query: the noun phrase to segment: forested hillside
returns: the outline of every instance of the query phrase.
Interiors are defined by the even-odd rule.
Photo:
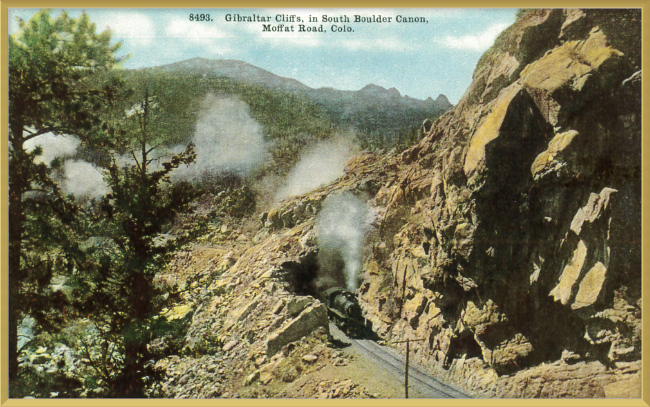
[[[250,117],[261,125],[264,140],[270,144],[270,153],[261,172],[271,171],[284,175],[296,161],[302,149],[309,144],[331,138],[340,129],[327,113],[306,98],[283,91],[252,84],[243,83],[226,77],[207,77],[199,73],[162,70],[115,70],[97,76],[94,80],[101,83],[118,79],[123,81],[123,88],[131,93],[113,106],[114,114],[118,115],[131,106],[146,89],[155,97],[159,114],[158,126],[166,132],[161,141],[169,146],[176,144],[189,142],[195,133],[195,129],[200,116],[205,109],[205,96],[226,97],[242,101],[250,111]],[[237,131],[237,122],[231,124],[233,131]],[[238,135],[232,134],[232,139],[235,143]]]
[[[419,136],[420,124],[426,119],[434,120],[452,107],[445,95],[440,95],[435,99],[419,100],[403,95],[395,88],[387,89],[371,83],[357,91],[344,91],[332,88],[311,88],[294,79],[281,77],[272,73],[244,62],[235,60],[212,60],[201,58],[195,58],[185,61],[143,70],[143,72],[161,72],[200,76],[206,78],[230,79],[241,85],[251,85],[256,89],[269,89],[280,93],[298,96],[302,99],[319,107],[341,131],[353,131],[363,149],[390,149],[394,147],[402,148],[414,142]]]

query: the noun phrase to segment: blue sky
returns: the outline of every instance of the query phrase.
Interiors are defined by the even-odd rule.
[[[398,89],[402,94],[421,99],[444,94],[455,104],[470,84],[473,70],[482,53],[492,44],[498,33],[514,22],[516,9],[230,9],[98,9],[85,9],[99,31],[109,28],[115,39],[124,42],[119,55],[132,54],[123,66],[127,68],[139,68],[166,64],[196,57],[215,59],[239,59],[282,76],[294,78],[313,88],[327,86],[344,90],[357,90],[370,83]],[[227,14],[269,16],[273,25],[277,25],[276,15],[298,15],[307,25],[324,26],[325,33],[263,32],[262,22],[226,22]],[[352,28],[353,32],[336,33],[331,30],[332,23],[320,22],[323,14],[334,17],[348,15],[352,22],[335,24]],[[16,16],[28,20],[38,9],[9,9],[9,34],[17,31]],[[391,23],[354,23],[354,15],[391,17]],[[397,16],[422,17],[427,23],[397,23]],[[212,21],[194,22],[189,20],[189,14],[210,14]],[[71,16],[78,16],[82,9],[66,9]],[[318,23],[306,23],[309,15],[318,17]],[[288,22],[284,25],[294,25],[298,31],[298,23]],[[56,16],[61,12],[57,8],[52,14]]]

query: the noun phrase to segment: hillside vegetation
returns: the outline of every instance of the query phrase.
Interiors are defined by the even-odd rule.
[[[387,89],[372,83],[357,91],[343,91],[331,88],[311,88],[294,79],[282,77],[242,61],[232,60],[211,60],[203,58],[194,58],[189,60],[142,70],[147,73],[172,73],[216,79],[230,79],[241,85],[249,85],[261,92],[267,89],[293,96],[298,96],[303,100],[318,107],[329,116],[331,120],[340,131],[354,132],[363,149],[390,149],[394,147],[402,148],[414,142],[419,136],[420,125],[426,118],[434,120],[452,106],[443,94],[436,99],[420,100],[401,95],[395,88]]]
[[[304,97],[265,87],[243,83],[224,77],[206,77],[201,74],[175,71],[141,70],[122,70],[110,72],[96,79],[101,82],[116,78],[123,80],[127,89],[132,89],[132,97],[124,99],[114,105],[114,114],[118,115],[132,106],[145,89],[155,96],[159,112],[158,128],[163,129],[159,135],[160,141],[170,147],[176,144],[190,142],[194,134],[207,95],[232,97],[241,100],[249,107],[251,117],[262,125],[264,137],[271,146],[270,150],[271,154],[261,172],[274,172],[284,176],[297,160],[301,151],[306,145],[331,138],[338,128],[326,112]],[[232,139],[235,143],[238,135],[232,134]],[[232,123],[232,127],[236,129],[239,123]]]

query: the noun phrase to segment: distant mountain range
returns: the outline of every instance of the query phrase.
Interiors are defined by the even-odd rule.
[[[243,61],[235,60],[224,60],[226,59],[212,60],[198,57],[192,59],[151,68],[148,69],[171,71],[181,71],[193,74],[200,74],[218,77],[227,77],[239,81],[287,91],[305,91],[312,90],[311,88],[294,79],[281,77],[263,69],[254,66]]]
[[[357,91],[347,91],[326,87],[315,89],[308,86],[295,79],[283,77],[239,60],[213,60],[202,58],[194,58],[188,60],[147,69],[167,71],[177,71],[214,77],[226,77],[237,81],[306,96],[322,107],[336,120],[340,123],[351,126],[370,135],[381,137],[387,141],[417,127],[426,118],[434,119],[453,107],[445,95],[440,95],[434,100],[430,98],[422,100],[403,95],[395,88],[387,89],[372,83]]]

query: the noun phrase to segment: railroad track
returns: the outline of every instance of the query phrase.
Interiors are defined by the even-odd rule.
[[[416,385],[420,387],[425,393],[431,394],[431,398],[470,398],[470,396],[430,376],[416,367],[412,365],[409,368],[409,380],[411,381],[409,387]],[[395,370],[402,376],[405,374],[405,365],[402,359],[372,340],[346,338],[357,345],[372,357],[381,361]]]

